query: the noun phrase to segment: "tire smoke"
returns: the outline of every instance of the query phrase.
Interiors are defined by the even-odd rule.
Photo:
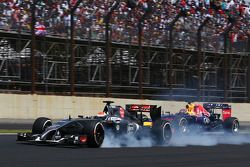
[[[102,145],[103,148],[111,148],[128,147],[152,147],[154,144],[154,142],[151,137],[144,135],[146,136],[140,137],[131,134],[115,135],[112,133],[106,133],[106,135],[104,141]]]
[[[223,134],[215,134],[209,133],[207,134],[194,135],[178,136],[173,136],[170,143],[169,142],[169,146],[209,146],[213,146],[221,144],[238,145],[246,144],[250,143],[250,135],[245,135],[241,134],[237,135]]]
[[[223,144],[234,145],[238,145],[249,144],[250,142],[250,134],[243,134],[235,135],[220,133],[209,133],[205,134],[198,134],[186,135],[182,136],[174,135],[173,136],[171,140],[168,144],[162,145],[164,147],[177,147],[196,146],[214,146]],[[116,136],[110,133],[108,133],[105,137],[104,143],[102,145],[103,148],[110,148],[131,147],[151,147],[158,146],[160,145],[155,145],[155,142],[154,142],[152,137],[148,136],[139,138],[134,136],[135,135],[126,135]]]

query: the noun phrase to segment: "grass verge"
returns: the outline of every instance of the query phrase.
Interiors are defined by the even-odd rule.
[[[20,133],[31,132],[31,130],[25,129],[0,129],[0,133]]]

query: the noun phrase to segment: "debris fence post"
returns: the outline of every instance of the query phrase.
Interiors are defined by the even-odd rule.
[[[210,18],[211,17],[206,17],[206,19],[202,22],[198,28],[197,35],[197,69],[198,83],[197,87],[198,97],[198,101],[201,101],[201,86],[202,82],[201,67],[203,56],[202,58],[201,50],[201,46],[202,40],[201,33],[204,26],[209,22]]]
[[[110,22],[113,11],[119,6],[120,2],[120,0],[116,0],[109,9],[109,10],[106,16],[105,17],[105,30],[106,48],[106,74],[107,72],[106,79],[106,97],[111,97],[111,93],[112,75],[112,71],[111,64],[112,60],[111,53],[111,40],[110,35],[111,33]]]
[[[74,6],[71,6],[71,4],[69,4],[71,10],[70,11],[70,51],[71,55],[70,60],[70,71],[69,75],[70,83],[70,95],[73,96],[75,95],[75,51],[74,47],[75,41],[74,43],[75,32],[74,32],[75,30],[74,15],[77,8],[80,4],[82,1],[83,0],[78,0]]]

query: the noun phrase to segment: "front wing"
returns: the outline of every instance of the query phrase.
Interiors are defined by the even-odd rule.
[[[24,142],[28,142],[38,144],[62,144],[75,145],[79,145],[86,144],[87,142],[87,136],[85,135],[66,135],[62,137],[58,137],[53,139],[46,140],[48,139],[41,139],[41,135],[40,134],[24,133],[18,133],[17,136],[17,141]]]

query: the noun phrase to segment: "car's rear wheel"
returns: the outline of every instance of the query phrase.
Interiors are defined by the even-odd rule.
[[[33,124],[32,129],[32,133],[35,134],[39,134],[43,133],[46,129],[47,128],[52,125],[52,123],[51,119],[44,117],[41,117],[37,118]]]
[[[152,131],[156,144],[160,144],[160,145],[169,143],[169,140],[170,142],[172,136],[172,132],[171,128],[170,123],[169,121],[162,120],[158,120],[153,123]]]
[[[104,140],[105,132],[104,127],[101,122],[98,121],[94,121],[90,120],[92,121],[87,121],[85,124],[85,132],[87,135],[87,143],[88,147],[94,147],[96,148],[101,146]]]
[[[240,125],[238,119],[234,117],[229,117],[231,118],[226,119],[223,124],[225,131],[232,134],[238,134],[240,129]]]

